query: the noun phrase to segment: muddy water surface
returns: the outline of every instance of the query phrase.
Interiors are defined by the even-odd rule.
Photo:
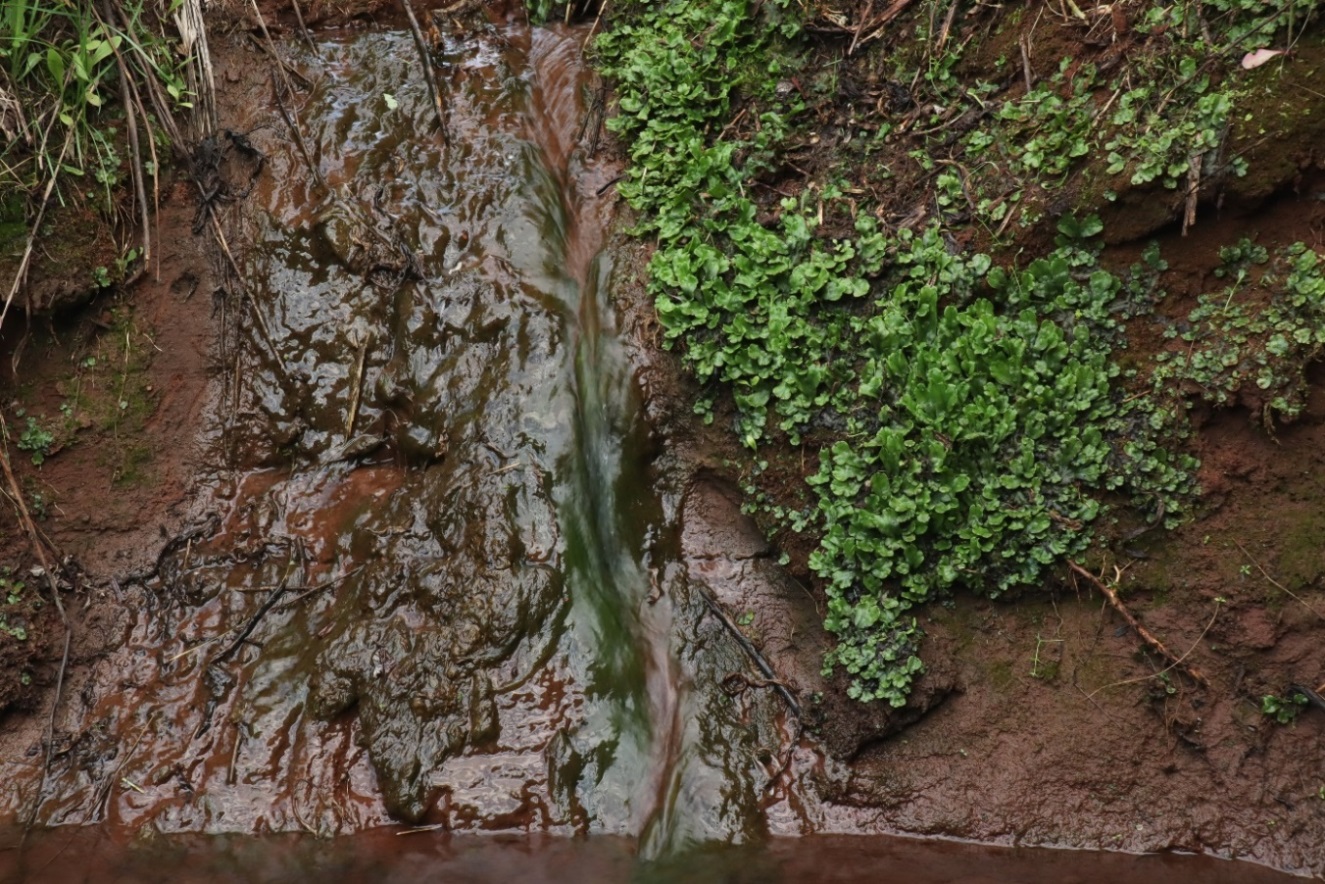
[[[439,132],[408,34],[380,33],[326,42],[301,65],[315,86],[284,109],[303,129],[302,147],[269,107],[245,124],[268,163],[245,213],[248,301],[235,299],[248,339],[224,355],[228,375],[217,413],[218,482],[196,531],[166,546],[155,573],[120,585],[127,611],[122,647],[100,664],[97,680],[113,688],[73,712],[76,737],[46,786],[38,818],[49,824],[105,822],[166,832],[353,831],[395,820],[467,829],[605,833],[642,837],[646,854],[697,840],[743,841],[759,833],[761,790],[769,776],[756,748],[780,742],[772,701],[739,716],[713,675],[744,666],[687,588],[651,465],[654,443],[639,414],[637,383],[615,337],[606,286],[614,268],[602,251],[610,198],[599,195],[616,171],[578,143],[592,83],[579,61],[583,32],[484,28],[442,46],[447,131]]]
[[[682,558],[683,477],[662,459],[608,301],[613,259],[603,250],[615,167],[592,156],[580,136],[594,85],[579,60],[583,31],[486,27],[444,40],[438,74],[446,100],[446,134],[438,131],[408,34],[376,33],[327,40],[296,64],[314,84],[285,107],[305,135],[299,145],[275,106],[253,108],[243,127],[268,163],[244,209],[246,293],[230,298],[246,333],[220,349],[225,374],[209,437],[216,469],[193,530],[165,544],[154,571],[118,581],[122,632],[88,686],[61,709],[56,760],[44,784],[40,752],[29,758],[3,808],[52,826],[73,825],[28,842],[25,871],[58,881],[64,857],[100,857],[108,880],[153,880],[154,869],[187,865],[203,880],[297,880],[313,871],[403,880],[629,880],[637,858],[677,858],[699,843],[758,844],[648,868],[660,880],[852,880],[886,867],[911,880],[1184,880],[1218,881],[1232,866],[1072,854],[1005,854],[889,841],[773,840],[767,835],[860,830],[860,816],[815,802],[816,755],[800,750],[794,788],[778,776],[796,730],[773,690],[723,691],[731,673],[757,673],[704,601],[701,573],[722,566]],[[399,822],[521,837],[511,842],[430,833],[315,842],[306,835],[348,835]],[[304,833],[305,839],[189,838],[184,834]],[[598,836],[583,842],[522,840],[527,833]],[[130,848],[114,832],[152,832],[161,838]]]

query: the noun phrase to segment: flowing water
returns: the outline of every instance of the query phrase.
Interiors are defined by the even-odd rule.
[[[579,61],[584,32],[514,27],[455,36],[443,46],[446,132],[439,132],[408,34],[376,33],[323,43],[320,60],[303,59],[314,86],[296,113],[308,155],[268,109],[250,141],[269,157],[246,212],[246,285],[261,317],[246,314],[248,335],[223,354],[228,375],[217,413],[217,482],[197,532],[166,547],[155,574],[124,584],[124,645],[103,662],[97,681],[115,687],[81,711],[80,735],[49,782],[38,818],[50,824],[106,822],[167,832],[354,831],[395,820],[465,829],[638,836],[647,855],[672,850],[691,840],[743,841],[759,833],[764,769],[755,748],[782,740],[771,701],[738,715],[712,674],[745,667],[686,584],[653,465],[656,444],[640,413],[638,382],[615,334],[608,294],[613,265],[602,249],[611,199],[599,194],[617,171],[578,143],[593,85]]]
[[[676,858],[702,843],[763,845],[683,867],[674,880],[772,880],[775,866],[795,880],[927,863],[934,871],[983,868],[985,853],[950,859],[958,849],[875,846],[765,840],[826,827],[809,797],[768,788],[794,730],[776,693],[750,690],[737,703],[719,685],[750,663],[707,606],[680,552],[679,479],[664,467],[610,303],[613,258],[604,248],[616,167],[593,156],[582,135],[595,85],[579,60],[584,31],[485,26],[443,38],[438,76],[446,99],[446,133],[439,132],[408,33],[370,33],[326,41],[297,64],[314,83],[306,96],[286,100],[304,135],[301,148],[274,107],[255,108],[250,140],[268,159],[244,210],[246,295],[230,299],[247,332],[220,348],[225,378],[207,440],[216,468],[193,531],[166,544],[154,572],[119,583],[124,620],[88,691],[70,699],[60,721],[64,740],[38,806],[38,822],[120,832],[347,835],[402,821],[464,832],[604,836],[587,842],[447,842],[349,839],[332,848],[253,840],[159,839],[130,858],[110,852],[101,868],[145,881],[183,855],[201,880],[294,880],[309,872],[379,875],[388,856],[396,881],[447,871],[460,879],[624,880],[636,856]],[[4,809],[26,813],[42,788],[37,757]],[[55,855],[99,856],[98,835],[68,852],[58,831],[33,844]],[[1043,858],[1009,871],[1018,880],[1060,880]]]

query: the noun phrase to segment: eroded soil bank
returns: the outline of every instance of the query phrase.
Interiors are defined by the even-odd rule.
[[[623,241],[602,252],[613,214],[611,146],[594,149],[598,84],[578,60],[587,28],[530,30],[518,14],[473,11],[434,20],[449,100],[445,141],[436,129],[409,33],[396,29],[316,30],[317,56],[276,9],[267,9],[298,87],[276,104],[272,60],[242,15],[216,30],[223,125],[219,168],[240,200],[220,205],[244,279],[235,280],[205,238],[185,234],[197,208],[184,181],[164,199],[162,267],[73,317],[4,329],[11,398],[28,414],[62,427],[46,463],[21,468],[26,490],[47,503],[38,525],[65,557],[74,640],[47,767],[46,727],[60,667],[55,623],[30,671],[29,706],[9,711],[0,740],[7,816],[117,833],[291,833],[347,835],[404,820],[462,832],[619,835],[629,840],[500,850],[420,833],[396,866],[553,880],[565,858],[569,880],[628,878],[634,853],[665,858],[703,841],[760,844],[757,852],[700,860],[715,879],[850,880],[891,861],[912,880],[1257,880],[1275,877],[1254,867],[1075,853],[992,855],[962,847],[776,839],[815,834],[906,833],[1016,845],[1207,853],[1320,875],[1325,836],[1324,714],[1311,708],[1285,728],[1260,715],[1259,696],[1321,681],[1320,500],[1325,403],[1315,394],[1303,419],[1268,439],[1239,411],[1210,414],[1196,439],[1214,495],[1211,510],[1171,535],[1141,537],[1124,578],[1134,610],[1210,675],[1210,692],[1162,677],[1109,609],[1083,585],[1027,605],[964,599],[926,613],[928,675],[905,719],[855,703],[822,674],[821,599],[741,512],[741,458],[724,426],[703,428],[689,412],[697,393],[662,349],[640,284],[644,255]],[[1265,204],[1162,235],[1177,299],[1208,291],[1219,244],[1252,226],[1284,240],[1318,238],[1323,211],[1310,182]],[[370,837],[257,860],[272,881],[314,870],[367,873],[388,848]],[[98,855],[54,832],[31,858],[48,875],[43,850]],[[229,841],[198,878],[215,881],[246,842]],[[153,853],[124,860],[137,875],[161,860]]]

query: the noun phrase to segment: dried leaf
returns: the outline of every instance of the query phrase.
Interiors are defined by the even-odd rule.
[[[1286,54],[1286,50],[1261,49],[1245,54],[1241,61],[1241,67],[1246,70],[1250,70],[1259,67],[1275,57]]]

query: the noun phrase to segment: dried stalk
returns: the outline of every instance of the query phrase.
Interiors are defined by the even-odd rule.
[[[415,44],[421,60],[426,85],[431,96],[443,145],[448,141],[443,102],[433,72],[431,60],[427,45],[412,7],[410,0],[400,0],[408,19]]]
[[[1087,580],[1101,591],[1112,606],[1148,647],[1172,664],[1171,668],[1175,668],[1187,674],[1189,678],[1205,687],[1209,687],[1209,680],[1198,668],[1184,662],[1186,655],[1180,657],[1175,655],[1156,637],[1138,621],[1122,602],[1115,589],[1104,582],[1075,562],[1068,562],[1069,566],[1072,571]]]
[[[57,176],[72,141],[74,131],[72,127],[67,132],[65,141],[49,177],[40,202],[37,215],[29,231],[24,251],[2,310],[0,310],[0,328],[1,328],[17,293],[25,281],[30,264],[37,234],[41,227],[48,204],[56,183]]]
[[[366,358],[371,341],[371,336],[366,335],[360,345],[352,385],[351,399],[346,420],[346,438],[350,438],[353,434],[361,402]]]
[[[112,44],[120,79],[120,96],[124,111],[129,140],[131,157],[130,170],[142,227],[142,243],[144,266],[149,265],[152,257],[151,215],[145,189],[139,131],[139,116],[133,100],[133,83],[123,56],[118,47]],[[106,10],[107,0],[102,0],[102,9]],[[103,13],[107,19],[111,16],[107,13]]]
[[[321,58],[320,51],[313,40],[304,20],[299,0],[292,0],[292,4],[298,25],[302,35],[315,57]]]

